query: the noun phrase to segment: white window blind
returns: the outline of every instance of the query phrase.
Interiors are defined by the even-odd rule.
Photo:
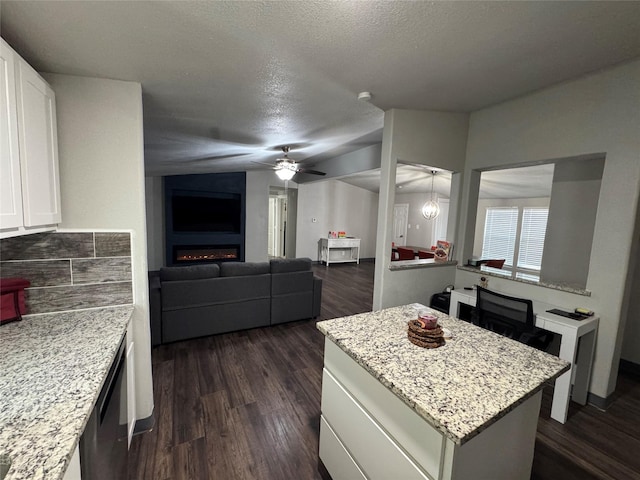
[[[521,268],[540,271],[541,265],[548,214],[548,208],[523,208],[523,214],[517,267]]]
[[[486,209],[486,215],[483,242],[482,258],[501,259],[506,259],[505,265],[513,266],[514,248],[516,239],[519,211],[518,207],[491,207]]]

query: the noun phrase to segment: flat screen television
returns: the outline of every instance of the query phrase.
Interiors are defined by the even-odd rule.
[[[241,233],[242,219],[242,202],[240,194],[207,192],[175,191],[171,199],[173,232],[204,232],[227,233]]]

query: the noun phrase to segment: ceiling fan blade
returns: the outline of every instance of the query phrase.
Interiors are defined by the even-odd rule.
[[[309,169],[302,168],[297,170],[298,173],[302,173],[315,175],[319,175],[323,176],[327,173]]]
[[[274,169],[278,166],[271,163],[262,162],[256,161],[252,161],[250,162],[258,165],[262,165],[272,167],[270,168]]]
[[[201,158],[197,158],[183,161],[180,163],[191,163],[206,162],[236,157],[240,157],[251,154],[249,153],[235,153],[233,154],[219,155],[209,156]]]

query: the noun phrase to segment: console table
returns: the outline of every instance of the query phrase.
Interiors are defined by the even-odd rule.
[[[561,340],[559,357],[571,363],[570,370],[559,377],[555,382],[555,386],[551,412],[551,418],[565,424],[567,417],[569,401],[571,399],[582,405],[586,404],[589,382],[592,366],[599,318],[595,316],[589,317],[583,320],[576,320],[546,312],[552,308],[568,309],[533,300],[536,327],[561,335]],[[460,303],[475,307],[477,299],[476,291],[458,290],[452,290],[449,315],[460,318]]]
[[[321,238],[320,243],[319,262],[324,262],[327,266],[331,263],[337,263],[354,262],[359,264],[360,238]]]

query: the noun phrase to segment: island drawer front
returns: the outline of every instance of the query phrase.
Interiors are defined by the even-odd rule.
[[[429,479],[412,460],[383,429],[335,379],[325,368],[323,374],[322,403],[322,414],[337,436],[363,471],[369,480],[386,480],[394,478],[406,480],[416,479],[423,480]],[[363,438],[368,440],[362,443]]]
[[[320,434],[319,455],[325,466],[334,480],[344,479],[355,480],[367,480],[366,476],[362,472],[335,433],[328,424],[325,419],[321,415],[320,430]]]
[[[445,442],[444,435],[426,422],[426,421],[331,341],[328,337],[325,341],[325,367],[345,388],[382,427],[428,474],[434,478],[440,478]]]

